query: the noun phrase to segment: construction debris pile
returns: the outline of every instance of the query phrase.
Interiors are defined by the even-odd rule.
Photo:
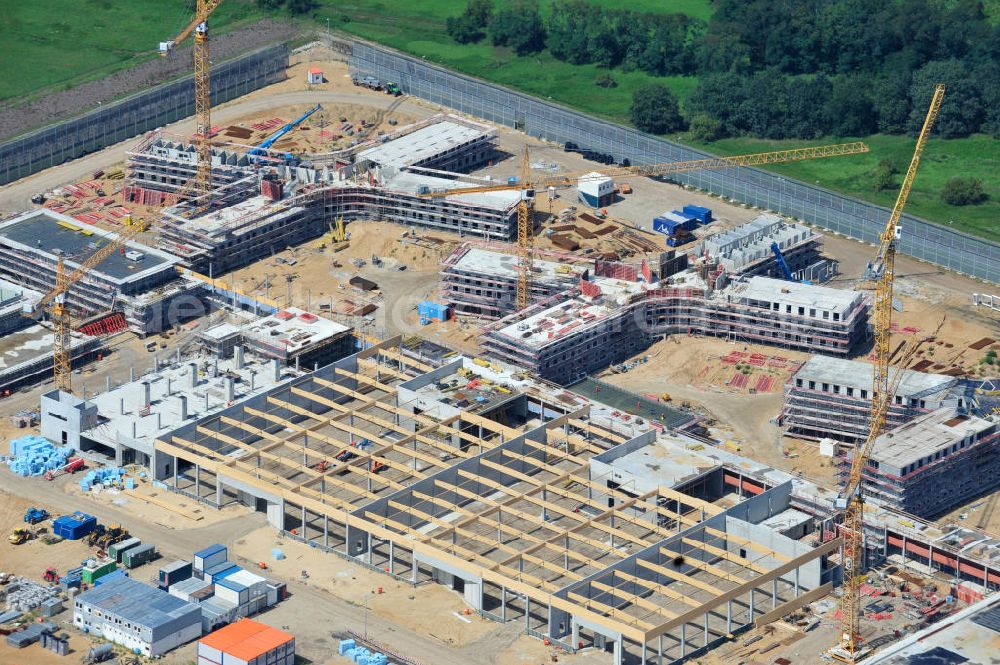
[[[48,472],[63,468],[68,462],[74,451],[69,447],[56,447],[46,439],[39,436],[30,435],[10,441],[10,447],[11,457],[8,461],[8,465],[14,473],[22,477],[43,475]]]
[[[135,480],[131,478],[125,478],[126,474],[126,470],[119,467],[107,467],[89,471],[79,482],[80,489],[86,493],[96,486],[101,486],[105,488],[118,488],[133,489]]]

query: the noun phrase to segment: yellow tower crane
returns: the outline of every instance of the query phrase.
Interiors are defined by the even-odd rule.
[[[911,160],[894,207],[882,233],[872,272],[877,275],[874,309],[874,355],[872,393],[869,430],[863,444],[855,449],[847,482],[843,491],[836,501],[836,509],[844,511],[843,531],[844,537],[844,587],[841,603],[843,634],[842,644],[830,651],[833,657],[852,665],[867,655],[868,650],[862,643],[859,630],[860,586],[863,576],[864,499],[861,485],[863,473],[875,441],[883,432],[896,381],[890,386],[889,366],[894,270],[894,260],[897,242],[901,236],[901,216],[918,169],[923,151],[939,112],[945,90],[945,85],[937,84]],[[902,372],[901,366],[897,371],[897,381]]]
[[[41,298],[33,307],[31,314],[36,315],[47,309],[53,326],[54,337],[53,346],[54,381],[57,389],[67,392],[72,392],[72,354],[71,343],[72,328],[71,315],[68,302],[68,293],[72,285],[84,278],[98,265],[115,253],[123,249],[126,243],[139,235],[145,228],[145,222],[127,218],[125,227],[81,263],[72,272],[67,274],[63,255],[58,257],[55,281],[55,287]]]
[[[197,0],[195,17],[173,40],[160,43],[160,55],[165,56],[194,32],[193,56],[194,64],[195,103],[196,132],[195,136],[198,159],[194,190],[200,195],[208,194],[211,189],[211,126],[210,70],[208,19],[223,0]]]
[[[702,170],[712,170],[744,166],[757,166],[803,160],[850,155],[869,152],[868,146],[862,142],[847,143],[767,152],[727,157],[715,157],[697,160],[622,167],[574,174],[564,174],[535,179],[531,175],[527,147],[524,153],[521,166],[521,179],[515,183],[464,187],[424,193],[420,197],[437,197],[488,192],[517,190],[522,193],[518,208],[517,242],[518,276],[516,295],[516,307],[519,311],[528,305],[531,283],[533,251],[533,198],[534,192],[575,186],[588,179],[621,178],[644,176],[650,177]]]

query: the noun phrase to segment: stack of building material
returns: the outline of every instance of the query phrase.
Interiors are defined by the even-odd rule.
[[[23,648],[38,641],[45,634],[50,634],[56,630],[56,625],[49,622],[30,624],[25,630],[13,633],[7,636],[7,644],[12,647],[17,648]]]
[[[69,635],[65,633],[58,635],[48,632],[41,632],[41,647],[48,649],[59,655],[64,656],[68,654],[68,649]]]
[[[373,652],[367,648],[356,644],[355,640],[351,639],[342,639],[339,645],[338,654],[349,658],[354,662],[360,665],[386,665],[388,660],[386,655],[378,652]]]
[[[198,663],[205,665],[245,665],[249,663],[266,663],[270,665],[292,665],[295,660],[295,640],[291,634],[248,619],[241,619],[206,636],[198,642]]]
[[[100,485],[104,487],[122,487],[126,472],[123,468],[115,467],[108,467],[89,471],[78,483],[82,491],[89,491],[96,485]]]
[[[8,465],[15,474],[22,476],[38,476],[65,466],[69,457],[73,454],[72,448],[66,447],[57,448],[48,440],[38,436],[30,435],[10,441],[10,447],[11,457],[8,461]]]
[[[6,610],[29,612],[40,606],[46,601],[57,595],[59,589],[55,587],[47,587],[36,583],[24,578],[18,578],[6,587]]]

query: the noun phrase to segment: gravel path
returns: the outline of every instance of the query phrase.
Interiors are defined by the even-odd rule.
[[[0,141],[65,118],[75,116],[99,105],[156,85],[192,71],[192,49],[189,45],[177,49],[170,57],[153,59],[114,73],[109,76],[23,103],[13,100],[2,105],[0,116]],[[291,39],[299,33],[299,28],[293,24],[272,19],[266,20],[212,37],[211,52],[213,62],[221,62],[263,46]]]

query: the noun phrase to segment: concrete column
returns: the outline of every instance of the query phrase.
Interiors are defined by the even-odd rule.
[[[212,365],[210,371],[210,376],[213,378],[217,377],[219,372],[218,361],[218,357],[214,357]]]
[[[726,624],[727,628],[726,627],[727,634],[732,634],[732,602],[731,600],[727,602]]]
[[[244,365],[244,350],[241,344],[234,347],[234,353],[233,357],[234,361],[234,368],[237,370],[243,369]]]
[[[613,661],[614,665],[623,665],[624,661],[624,643],[623,636],[619,634],[614,642],[613,649]]]
[[[325,515],[324,516],[323,531],[324,547],[329,548],[329,517]]]
[[[662,665],[663,653],[663,636],[662,634],[658,636],[657,655],[657,665]]]
[[[704,616],[704,644],[707,645],[709,641],[709,616],[707,611]]]
[[[301,518],[300,527],[302,534],[303,539],[308,542],[306,514],[306,510],[305,506],[302,506],[301,511]]]
[[[185,420],[188,418],[187,397],[184,395],[178,395],[176,399],[177,402],[178,414],[181,420]]]
[[[772,610],[777,608],[777,577],[772,580]]]
[[[686,654],[686,623],[681,625],[680,648],[680,655],[683,660]]]
[[[149,382],[144,381],[140,383],[141,387],[142,408],[148,408],[151,403],[151,387]]]
[[[234,380],[230,377],[225,378],[225,391],[226,399],[227,403],[233,402],[235,398],[235,385]]]
[[[188,363],[188,379],[189,387],[193,388],[197,387],[198,383],[198,371],[197,364],[193,363]]]
[[[200,465],[195,465],[194,469],[195,473],[195,493],[200,499]]]
[[[530,629],[530,599],[525,595],[525,628],[526,630]]]
[[[172,394],[172,383],[170,378],[166,378],[166,396],[171,396]]]
[[[106,378],[106,392],[110,392],[111,390],[111,378],[109,374]]]
[[[120,405],[120,415],[124,415],[126,413],[125,408],[125,401],[124,397],[119,399]]]
[[[501,611],[500,615],[502,624],[506,622],[506,596],[507,594],[506,589],[503,585],[501,588]],[[574,623],[574,629],[575,627],[575,621]]]
[[[134,367],[130,367],[129,370],[129,381],[134,383],[135,379],[135,372]]]
[[[389,543],[389,574],[395,574],[394,557],[394,541],[390,540]]]
[[[153,361],[153,365],[152,369],[153,373],[157,373],[159,370],[159,358],[155,355],[154,354]]]
[[[281,375],[281,365],[278,359],[272,359],[270,363],[273,376],[273,381],[276,382],[280,381]]]

